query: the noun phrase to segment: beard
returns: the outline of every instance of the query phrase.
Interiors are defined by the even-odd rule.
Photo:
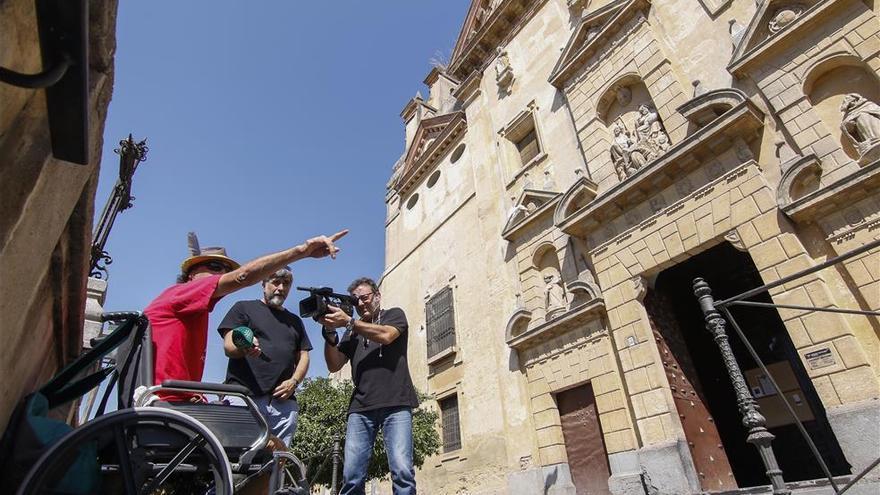
[[[280,295],[274,295],[269,297],[266,302],[268,306],[275,308],[281,308],[286,298]]]

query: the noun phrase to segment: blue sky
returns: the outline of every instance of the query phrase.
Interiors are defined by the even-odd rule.
[[[142,310],[159,292],[171,284],[186,253],[186,232],[197,231],[202,246],[223,245],[236,260],[244,261],[300,243],[304,238],[350,228],[350,234],[339,242],[342,251],[336,260],[307,260],[294,264],[295,284],[329,286],[342,290],[357,276],[380,277],[384,264],[384,191],[393,164],[402,152],[404,136],[399,112],[417,90],[428,96],[422,82],[439,52],[448,59],[470,2],[466,0],[294,1],[164,1],[136,2],[123,0],[118,11],[115,85],[105,129],[102,168],[96,199],[96,214],[100,214],[118,174],[117,142],[131,132],[137,140],[146,138],[150,151],[134,178],[135,206],[119,215],[106,247],[112,258],[105,311]],[[235,300],[260,298],[258,286],[225,297],[212,312],[205,381],[223,381],[226,362],[215,327]],[[319,328],[310,319],[305,322],[313,344],[311,376],[326,374]],[[291,293],[286,306],[295,311],[301,293]],[[393,303],[393,294],[385,294],[386,302]]]

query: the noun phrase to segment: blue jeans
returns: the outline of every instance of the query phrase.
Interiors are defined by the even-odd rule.
[[[344,456],[343,479],[340,495],[364,495],[367,472],[378,430],[382,429],[392,479],[394,495],[416,495],[415,470],[413,460],[412,411],[409,407],[389,407],[357,413],[350,413],[348,417]]]

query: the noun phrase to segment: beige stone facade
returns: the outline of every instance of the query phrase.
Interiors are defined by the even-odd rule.
[[[420,491],[433,494],[522,493],[693,493],[745,488],[769,483],[746,435],[722,358],[704,326],[691,284],[694,276],[704,276],[721,299],[779,280],[880,239],[880,158],[871,125],[880,125],[878,112],[842,111],[846,95],[860,94],[860,108],[880,109],[880,21],[877,4],[858,0],[784,1],[685,1],[474,0],[447,68],[434,69],[425,81],[431,96],[411,100],[401,113],[406,129],[406,151],[394,167],[387,194],[386,267],[381,284],[385,302],[406,309],[410,322],[410,361],[417,387],[434,395],[444,418],[445,452],[428,460],[419,473]],[[801,454],[808,451],[778,396],[785,395],[816,441],[834,476],[855,474],[876,459],[880,432],[880,321],[877,317],[789,308],[735,309],[734,316],[781,389],[768,388],[765,376],[729,326],[735,358],[771,432],[786,482],[823,477]],[[880,307],[880,249],[876,249],[772,288],[764,301],[780,305],[877,311]],[[451,288],[452,303],[437,310],[434,297]],[[877,489],[875,471],[857,489]],[[457,427],[461,444],[450,443],[446,429]]]
[[[94,203],[103,138],[103,130],[113,85],[113,58],[115,51],[116,1],[89,1],[88,74],[88,164],[73,163],[53,157],[45,90],[20,88],[0,82],[0,252],[0,331],[4,344],[0,353],[0,429],[5,429],[9,416],[21,397],[37,388],[81,352]],[[0,66],[21,73],[34,74],[43,70],[34,1],[26,0],[0,0]]]

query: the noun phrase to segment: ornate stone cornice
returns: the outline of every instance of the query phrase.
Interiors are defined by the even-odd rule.
[[[509,41],[547,0],[498,0],[491,2],[484,0],[474,0],[468,13],[454,48],[448,71],[450,75],[461,80],[475,70],[481,71],[488,62],[496,56],[495,49]],[[481,12],[486,5],[496,3],[490,12],[486,14]],[[481,15],[489,16],[481,19]]]
[[[470,73],[452,94],[465,108],[480,94],[480,84],[482,77],[482,72],[475,70]]]
[[[464,112],[460,111],[422,121],[411,146],[407,152],[403,171],[401,176],[394,186],[396,190],[402,197],[406,195],[423,175],[431,170],[452,146],[463,137],[467,128],[467,124]],[[437,132],[436,136],[420,150],[420,142],[426,138],[426,133]]]
[[[658,158],[644,166],[625,180],[606,190],[594,200],[576,210],[569,208],[557,215],[557,227],[568,234],[582,237],[609,221],[621,215],[654,193],[672,184],[675,180],[700,166],[707,157],[716,156],[731,147],[735,138],[744,137],[748,142],[755,137],[756,131],[762,127],[764,114],[753,104],[746,99],[694,133]]]

